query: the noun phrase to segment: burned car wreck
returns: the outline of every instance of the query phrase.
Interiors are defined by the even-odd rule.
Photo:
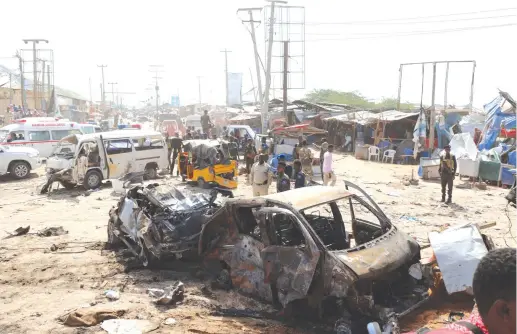
[[[290,311],[307,310],[320,319],[324,317],[339,319],[341,328],[349,327],[351,332],[355,322],[361,319],[380,322],[388,332],[396,332],[397,319],[424,303],[429,298],[427,290],[430,284],[425,275],[415,278],[408,273],[411,266],[420,266],[420,247],[417,242],[395,227],[374,201],[356,185],[347,182],[345,187],[312,186],[252,199],[230,199],[204,224],[199,241],[199,252],[203,255],[207,268],[221,272],[220,277],[228,277],[228,285],[244,294],[254,296]]]
[[[220,194],[224,197],[234,197],[230,191],[216,188],[211,191],[209,196],[202,194],[186,196],[175,187],[155,184],[151,184],[147,186],[136,186],[127,191],[127,194],[120,199],[117,205],[110,210],[107,232],[108,236],[108,245],[113,248],[125,245],[146,266],[152,265],[166,258],[180,258],[186,255],[197,255],[198,239],[203,225],[220,206]]]

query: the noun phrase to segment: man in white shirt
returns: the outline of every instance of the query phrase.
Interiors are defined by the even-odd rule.
[[[330,182],[330,186],[334,186],[336,182],[336,177],[333,171],[332,165],[333,153],[333,146],[331,143],[328,147],[327,152],[325,152],[322,170],[323,170],[323,182],[326,187]]]
[[[270,170],[270,166],[266,162],[268,156],[262,153],[259,157],[259,161],[253,164],[251,168],[249,180],[252,186],[253,196],[262,196],[268,194],[269,187],[272,181],[272,175]]]

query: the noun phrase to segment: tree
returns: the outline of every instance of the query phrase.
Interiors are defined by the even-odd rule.
[[[346,92],[329,89],[316,89],[306,94],[305,99],[313,103],[322,102],[340,104],[345,104],[354,107],[369,109],[381,109],[388,110],[397,108],[397,99],[383,97],[381,101],[377,103],[370,101],[358,91]],[[413,105],[409,103],[401,103],[401,109],[414,109]]]

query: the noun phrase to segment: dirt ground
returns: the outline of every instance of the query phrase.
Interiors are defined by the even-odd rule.
[[[198,263],[175,262],[165,269],[152,271],[140,268],[131,269],[127,262],[115,253],[104,248],[109,210],[119,198],[108,184],[96,192],[86,192],[79,188],[71,191],[59,189],[48,195],[39,195],[36,188],[45,181],[43,168],[32,173],[29,179],[17,181],[4,176],[0,178],[0,207],[3,218],[0,223],[0,280],[0,333],[104,333],[100,326],[76,328],[63,325],[56,319],[71,310],[85,306],[106,307],[126,310],[122,318],[149,320],[160,326],[154,333],[300,333],[323,332],[307,323],[303,325],[262,319],[222,317],[210,314],[218,306],[274,312],[270,307],[233,292],[214,291],[210,294],[203,287],[208,281],[199,275],[201,267]],[[510,218],[515,221],[515,211],[506,212],[505,189],[490,187],[486,190],[454,188],[452,206],[440,204],[440,185],[436,182],[425,182],[421,179],[418,186],[405,186],[402,179],[411,177],[412,169],[416,174],[417,166],[392,165],[357,160],[353,157],[334,154],[339,187],[342,180],[346,179],[363,186],[397,226],[424,244],[430,231],[437,231],[445,225],[468,221],[477,223],[496,222],[496,226],[483,231],[491,236],[498,247],[515,246],[515,241],[510,235]],[[186,300],[178,306],[155,306],[145,291],[149,288],[165,287],[178,280],[184,281],[186,288]],[[442,326],[450,310],[470,308],[457,304],[446,310],[431,309],[415,313],[404,326],[407,330],[426,324]],[[47,237],[39,236],[37,232],[51,226],[62,226],[69,234]],[[157,182],[176,184],[191,191],[199,191],[195,188],[182,184],[180,178],[164,177]],[[236,196],[251,196],[251,191],[242,175]],[[29,235],[9,238],[8,232],[30,225]],[[116,301],[110,301],[103,295],[106,289],[119,290],[121,297]],[[172,325],[164,324],[166,318],[174,318],[177,322]]]

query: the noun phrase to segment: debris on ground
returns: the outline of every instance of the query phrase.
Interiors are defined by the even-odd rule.
[[[62,226],[58,226],[56,227],[49,227],[42,230],[37,233],[38,235],[43,237],[58,236],[68,234],[68,231],[64,230]]]
[[[103,308],[95,307],[90,307],[88,308],[81,308],[70,312],[58,318],[65,325],[73,327],[94,326],[106,320],[111,319],[116,319],[120,317],[125,314],[126,310],[124,309]]]
[[[478,188],[480,190],[486,190],[487,188],[487,184],[484,182],[477,182],[479,183],[475,183],[476,188]]]
[[[431,232],[429,235],[430,244],[432,248],[442,275],[446,290],[449,294],[464,291],[472,295],[472,277],[477,266],[482,257],[487,254],[488,250],[483,237],[478,226],[474,224],[468,223],[452,227],[440,232]]]
[[[171,286],[165,289],[148,289],[147,292],[149,296],[155,298],[153,301],[155,304],[162,305],[168,305],[172,304],[173,305],[178,302],[183,301],[184,297],[184,285],[180,280]]]
[[[12,237],[25,235],[29,232],[30,228],[30,224],[29,226],[23,227],[19,227],[16,229],[15,229],[13,233],[11,233],[6,231],[9,235],[9,236],[5,238],[10,238]]]
[[[164,324],[169,325],[174,325],[178,322],[173,318],[167,318],[164,322]]]
[[[110,319],[102,322],[101,327],[103,329],[110,334],[128,334],[147,333],[156,330],[159,326],[159,324],[148,320],[126,319]]]
[[[118,300],[120,297],[120,293],[118,291],[112,290],[106,290],[104,294],[106,298],[108,298],[110,300]]]

